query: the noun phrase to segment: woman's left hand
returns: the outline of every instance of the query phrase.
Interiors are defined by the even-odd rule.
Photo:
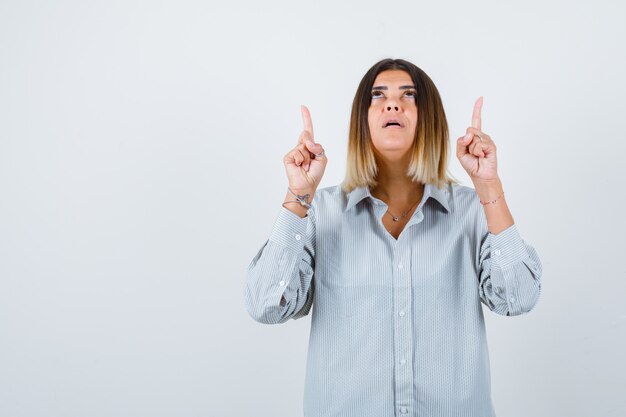
[[[490,182],[498,179],[496,153],[496,146],[490,137],[481,131],[481,112],[483,101],[482,96],[475,102],[472,119],[472,126],[467,128],[466,135],[458,138],[456,155],[464,169],[465,169],[474,183],[479,182]]]

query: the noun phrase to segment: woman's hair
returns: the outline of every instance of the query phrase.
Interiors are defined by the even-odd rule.
[[[368,112],[371,101],[371,90],[378,74],[387,70],[402,70],[409,74],[416,87],[416,104],[418,111],[418,119],[411,157],[407,173],[415,182],[435,184],[439,188],[448,183],[458,183],[458,181],[447,172],[448,156],[448,125],[439,92],[427,74],[410,62],[400,59],[383,59],[370,68],[360,82],[353,101],[349,133],[347,166],[345,178],[341,185],[343,190],[347,193],[358,187],[375,187],[377,183],[376,178],[378,170],[368,124]]]

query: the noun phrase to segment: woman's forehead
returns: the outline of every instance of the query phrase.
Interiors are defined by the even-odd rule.
[[[387,70],[378,74],[376,78],[374,83],[374,87],[379,86],[402,85],[412,85],[413,81],[410,75],[406,72],[402,70]]]

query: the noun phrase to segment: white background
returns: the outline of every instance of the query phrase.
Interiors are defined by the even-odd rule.
[[[322,187],[338,184],[344,176],[350,106],[359,81],[369,67],[383,57],[407,58],[429,74],[442,93],[453,143],[468,127],[475,98],[484,95],[483,128],[498,145],[499,170],[511,210],[523,238],[537,249],[545,268],[540,303],[526,316],[500,317],[486,309],[494,401],[499,417],[577,417],[626,415],[626,327],[624,245],[625,68],[626,8],[622,2],[527,1],[509,5],[494,1],[319,2],[101,1],[1,1],[0,6],[0,416],[301,416],[309,317],[277,326],[258,325],[244,311],[243,286],[246,266],[268,237],[288,186],[281,158],[295,145],[301,129],[299,104],[310,106],[317,138],[330,157]],[[451,170],[466,185],[472,185],[452,153]]]

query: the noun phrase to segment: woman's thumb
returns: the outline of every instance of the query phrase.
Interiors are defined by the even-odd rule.
[[[310,140],[307,139],[305,142],[305,145],[309,151],[313,152],[319,150],[319,144],[315,143]]]

